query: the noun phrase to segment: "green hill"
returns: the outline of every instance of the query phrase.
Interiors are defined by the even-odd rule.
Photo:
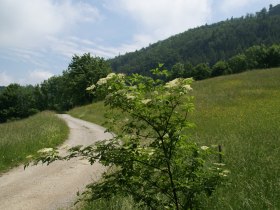
[[[237,54],[254,45],[258,45],[263,44],[268,45],[280,43],[280,8],[279,10],[280,5],[273,7],[271,6],[268,11],[264,9],[254,15],[249,13],[245,17],[233,18],[217,23],[210,25],[205,25],[197,28],[191,29],[183,33],[175,35],[165,40],[160,41],[140,50],[122,55],[109,60],[111,64],[113,71],[127,73],[140,73],[148,74],[148,70],[156,67],[158,63],[164,63],[169,70],[176,62],[186,63],[190,63],[194,65],[205,62],[212,65],[218,61],[227,59]]]
[[[220,188],[206,205],[206,209],[280,209],[280,180],[279,176],[280,172],[279,162],[280,134],[280,68],[274,69],[251,71],[229,76],[223,76],[196,82],[193,85],[196,111],[191,115],[190,120],[196,123],[196,127],[192,133],[192,139],[205,145],[220,144],[225,155],[224,160],[231,173],[228,187],[227,185]],[[73,116],[99,123],[104,122],[103,114],[106,109],[101,102],[74,109],[69,112]],[[116,200],[113,202],[124,203],[128,203],[121,200]]]

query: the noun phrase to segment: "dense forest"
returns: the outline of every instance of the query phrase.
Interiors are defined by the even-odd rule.
[[[5,87],[6,86],[0,86],[0,94],[1,92],[2,91],[3,91]]]
[[[280,5],[274,6],[270,5],[268,10],[265,8],[255,14],[248,14],[244,17],[237,18],[233,18],[217,23],[210,25],[205,25],[197,28],[191,29],[187,31],[151,45],[138,51],[119,56],[109,60],[112,67],[113,71],[127,73],[135,73],[148,74],[150,69],[156,67],[160,63],[164,63],[166,68],[172,68],[173,65],[179,62],[184,64],[189,63],[193,65],[196,65],[200,63],[207,63],[211,65],[215,64],[218,60],[224,60],[244,51],[248,48],[254,45],[258,45],[262,44],[267,45],[271,45],[275,43],[280,43]]]

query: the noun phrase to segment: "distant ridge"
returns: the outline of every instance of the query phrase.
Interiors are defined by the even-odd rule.
[[[109,60],[113,70],[115,72],[148,74],[149,69],[156,67],[160,63],[164,63],[166,67],[170,69],[176,62],[186,63],[190,63],[194,65],[204,62],[208,63],[211,65],[219,60],[223,60],[237,54],[254,45],[258,45],[263,44],[268,45],[280,43],[280,4],[273,6],[271,4],[268,10],[265,8],[255,14],[248,14],[239,18],[233,18],[210,25],[205,25],[197,28],[191,29],[187,31],[173,36],[165,40],[160,41],[140,50],[115,57],[115,58]]]

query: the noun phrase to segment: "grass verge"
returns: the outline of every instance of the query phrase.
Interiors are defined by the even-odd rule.
[[[229,179],[229,185],[223,186],[218,189],[208,203],[204,204],[206,209],[280,209],[280,167],[279,163],[280,145],[280,68],[275,69],[257,70],[234,75],[219,77],[196,82],[193,85],[196,109],[189,119],[196,124],[196,128],[190,132],[192,133],[191,138],[197,142],[207,145],[218,144],[222,145],[224,155],[224,161],[231,172]],[[105,121],[103,115],[106,109],[101,102],[90,105],[74,109],[69,112],[73,116],[99,124],[101,124]],[[114,205],[127,204],[126,199],[116,198],[109,202],[97,201],[90,204],[93,210],[97,205],[99,209],[111,209],[107,204]],[[123,206],[123,208],[133,209],[133,203],[130,202],[131,207]]]
[[[46,111],[35,115],[29,118],[18,121],[0,124],[0,172],[3,172],[13,167],[18,165],[24,161],[27,155],[35,154],[37,150],[46,147],[55,147],[62,143],[66,139],[68,135],[69,130],[66,124],[63,120],[56,117],[54,113]]]

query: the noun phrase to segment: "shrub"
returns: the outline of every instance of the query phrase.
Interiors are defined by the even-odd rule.
[[[62,158],[57,156],[57,151],[50,151],[38,159],[48,163],[56,159],[67,159],[78,156],[86,157],[92,163],[98,160],[105,166],[113,167],[110,173],[104,175],[102,181],[89,185],[86,198],[92,200],[103,198],[109,198],[116,195],[125,196],[132,196],[136,203],[154,209],[193,209],[199,207],[204,199],[211,195],[215,189],[227,175],[228,171],[222,169],[222,164],[211,164],[211,155],[215,155],[214,151],[206,146],[200,146],[189,139],[190,138],[182,133],[194,125],[187,120],[189,114],[193,109],[192,97],[190,94],[192,90],[191,85],[192,79],[178,78],[166,83],[159,79],[154,79],[136,74],[129,76],[113,73],[98,81],[97,86],[91,86],[90,90],[95,89],[102,93],[106,92],[105,104],[111,108],[121,110],[122,114],[112,111],[108,116],[108,131],[112,130],[117,124],[122,127],[121,132],[115,135],[113,139],[101,141],[94,145],[83,148],[77,147],[70,149],[70,154]],[[167,75],[167,71],[156,69],[151,72],[161,78]]]

